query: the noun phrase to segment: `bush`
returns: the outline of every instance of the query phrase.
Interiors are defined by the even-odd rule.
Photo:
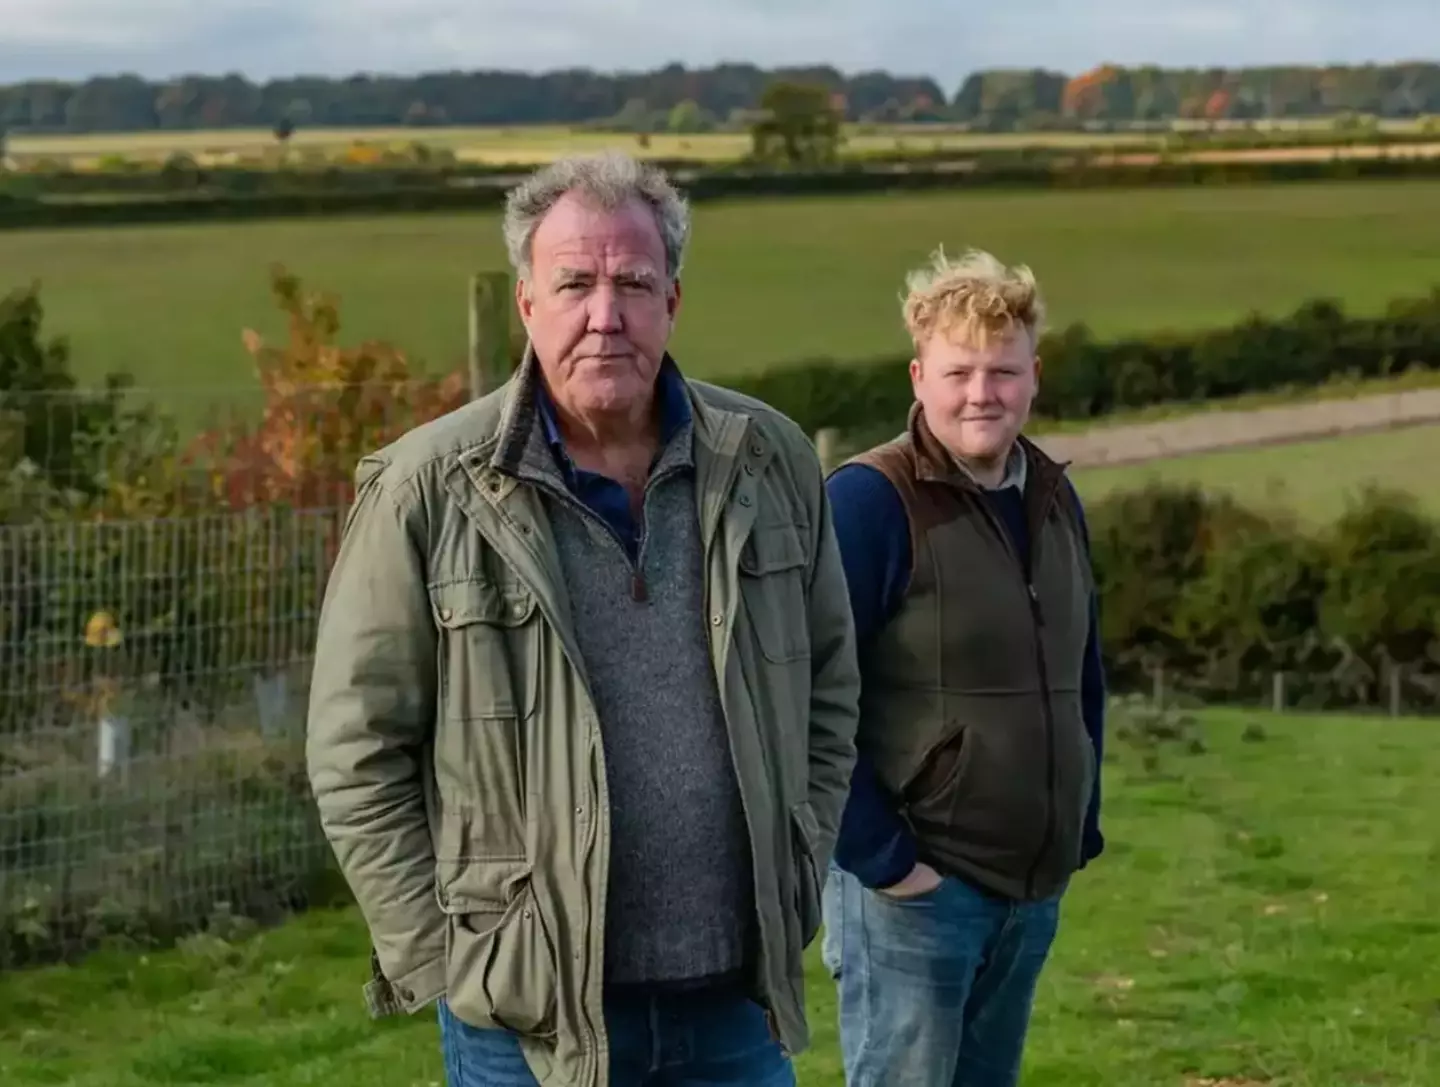
[[[1114,494],[1089,508],[1107,668],[1118,689],[1141,690],[1154,668],[1185,677],[1193,692],[1223,700],[1267,696],[1274,672],[1286,672],[1290,700],[1317,708],[1383,701],[1389,668],[1401,665],[1411,686],[1430,691],[1429,703],[1440,701],[1440,525],[1420,513],[1412,496],[1374,489],[1359,495],[1345,515],[1322,531],[1310,531],[1285,515],[1241,507],[1228,498],[1189,488],[1157,486]]]
[[[201,467],[210,474],[211,496],[222,509],[284,506],[294,511],[345,507],[352,498],[352,476],[361,456],[390,442],[414,426],[460,407],[469,399],[468,377],[460,371],[429,378],[415,373],[404,353],[380,341],[342,348],[336,341],[341,326],[337,299],[305,290],[300,279],[279,266],[271,270],[271,293],[287,321],[288,341],[282,346],[269,345],[254,331],[244,333],[244,342],[254,361],[266,401],[258,425],[232,425],[201,435],[184,454],[182,463]]]
[[[146,435],[152,436],[160,423],[152,411],[127,407],[123,395],[132,382],[127,374],[109,374],[99,390],[80,388],[71,370],[68,341],[44,335],[44,313],[37,284],[0,297],[0,459],[0,469],[17,479],[27,479],[48,488],[55,498],[70,492],[76,501],[92,501],[108,490],[117,473],[111,453],[118,448],[143,447]],[[128,464],[119,466],[122,473],[137,466]]]

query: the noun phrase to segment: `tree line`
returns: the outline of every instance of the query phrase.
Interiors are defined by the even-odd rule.
[[[824,88],[847,120],[865,122],[951,122],[998,130],[1088,124],[1321,117],[1352,113],[1402,119],[1440,112],[1440,64],[1419,62],[1393,65],[1183,69],[1105,65],[1077,75],[1042,69],[992,70],[971,73],[951,95],[932,77],[872,71],[847,75],[830,66],[767,69],[744,63],[691,69],[675,63],[650,72],[613,74],[580,69],[535,73],[489,70],[399,76],[297,77],[254,82],[238,74],[192,75],[160,82],[125,74],[98,76],[83,82],[35,81],[0,86],[0,129],[16,133],[73,133],[292,126],[400,126],[549,124],[612,124],[631,129],[675,124],[678,115],[692,131],[727,125],[748,125],[767,88],[780,82]]]

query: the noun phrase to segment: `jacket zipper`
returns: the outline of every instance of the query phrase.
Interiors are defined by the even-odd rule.
[[[648,534],[646,530],[644,507],[653,486],[680,472],[679,468],[672,467],[648,480],[642,497],[640,535],[635,558],[632,562],[623,542],[614,528],[568,488],[556,488],[547,480],[540,480],[540,485],[559,501],[569,503],[579,516],[598,522],[601,528],[620,548],[631,569],[631,596],[637,602],[646,602],[648,591],[643,572],[643,566]],[[584,852],[588,859],[600,845],[601,827],[600,813],[608,802],[608,797],[601,791],[598,769],[592,765],[591,784],[591,810]],[[596,914],[600,921],[591,928],[592,938],[602,949],[607,883],[602,874],[595,904]],[[585,1033],[592,1046],[598,1041],[595,1030],[587,1025]],[[586,1059],[597,1061],[593,1049]]]
[[[1055,728],[1049,688],[1048,672],[1043,640],[1044,618],[1037,591],[1032,581],[1027,576],[1027,589],[1030,599],[1037,663],[1040,678],[1046,738],[1047,782],[1047,804],[1045,832],[1040,846],[1026,879],[1027,898],[1033,898],[1037,873],[1054,840],[1055,832],[1057,797],[1055,737]],[[1037,541],[1032,540],[1032,559],[1034,546]]]
[[[1036,875],[1054,841],[1057,799],[1055,728],[1049,688],[1048,670],[1043,641],[1044,616],[1033,577],[1040,549],[1041,533],[1033,531],[1033,526],[1027,524],[1027,531],[1031,533],[1030,564],[1028,569],[1024,566],[1007,531],[982,494],[979,504],[1012,556],[1023,580],[1029,603],[1037,668],[1040,680],[1047,766],[1046,819],[1044,834],[1026,877],[1026,897],[1033,898]],[[1059,485],[1057,480],[1045,495],[1038,520],[1041,524],[1048,515]]]

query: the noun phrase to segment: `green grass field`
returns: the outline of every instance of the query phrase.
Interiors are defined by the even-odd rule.
[[[1440,1082],[1440,1001],[1433,968],[1440,959],[1440,794],[1432,787],[1440,770],[1435,721],[1294,717],[1213,711],[1201,717],[1208,754],[1165,753],[1157,768],[1143,769],[1136,754],[1116,742],[1106,769],[1108,854],[1077,881],[1067,901],[1059,944],[1038,996],[1026,1087],[1192,1087],[1215,1084],[1297,1087],[1429,1087]],[[0,976],[0,1081],[10,1087],[128,1087],[178,1085],[241,1087],[428,1087],[442,1082],[432,1017],[373,1026],[359,1004],[368,946],[356,912],[318,912],[252,939],[230,943],[207,937],[166,953],[101,952],[78,966]],[[801,1058],[801,1084],[840,1087],[832,986],[813,956],[809,992],[815,1047]],[[1259,744],[1241,739],[1245,725],[1261,721],[1268,736]]]
[[[1427,511],[1440,517],[1440,476],[1434,468],[1440,461],[1440,426],[1413,426],[1400,429],[1247,449],[1236,449],[1135,465],[1074,470],[1077,488],[1086,501],[1094,501],[1113,491],[1132,489],[1152,481],[1200,485],[1208,491],[1228,493],[1259,508],[1284,507],[1312,524],[1326,524],[1344,511],[1348,502],[1370,483],[1416,494]]]
[[[1276,313],[1323,293],[1365,310],[1440,282],[1440,182],[1401,182],[1068,193],[953,193],[731,202],[699,206],[685,278],[686,298],[674,347],[683,365],[697,375],[728,374],[819,355],[851,360],[906,352],[897,299],[905,272],[941,243],[952,251],[973,243],[1035,268],[1048,292],[1055,324],[1084,320],[1102,335],[1218,325],[1256,309]],[[506,267],[495,214],[475,214],[13,233],[0,237],[0,287],[41,280],[52,330],[71,336],[80,373],[122,368],[181,399],[222,398],[252,382],[240,332],[249,325],[273,334],[280,323],[268,296],[267,265],[277,260],[341,297],[347,338],[378,337],[394,341],[433,367],[458,365],[466,344],[466,278],[474,270]]]

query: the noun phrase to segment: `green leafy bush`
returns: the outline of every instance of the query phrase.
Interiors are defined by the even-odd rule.
[[[1440,704],[1440,525],[1420,512],[1412,496],[1373,488],[1358,497],[1344,516],[1322,530],[1310,530],[1284,514],[1236,505],[1232,500],[1193,488],[1156,486],[1106,497],[1089,508],[1097,580],[1101,595],[1102,637],[1110,678],[1119,689],[1143,690],[1156,668],[1184,678],[1190,692],[1227,701],[1267,697],[1275,672],[1285,673],[1287,695],[1294,704],[1318,707],[1384,703],[1389,668],[1403,667],[1411,697]]]

